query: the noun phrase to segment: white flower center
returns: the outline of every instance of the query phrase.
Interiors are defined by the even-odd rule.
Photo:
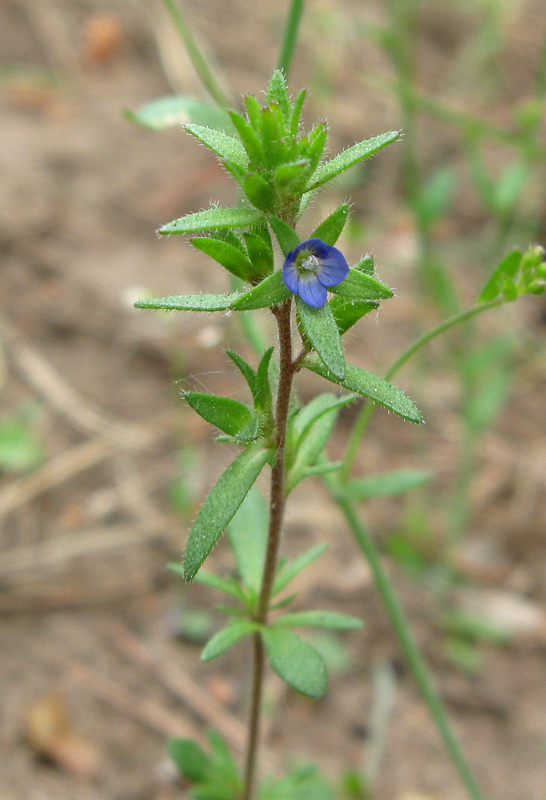
[[[315,255],[309,255],[300,260],[300,267],[303,269],[315,272],[319,266],[319,261]]]

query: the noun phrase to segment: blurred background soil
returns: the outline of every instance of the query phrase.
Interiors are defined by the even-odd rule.
[[[234,451],[213,441],[213,431],[184,407],[179,389],[192,386],[240,397],[244,389],[223,351],[229,346],[251,356],[234,316],[164,315],[133,310],[136,297],[226,289],[225,276],[179,237],[159,241],[154,232],[165,221],[235,197],[233,187],[208,152],[178,127],[160,132],[146,131],[125,120],[121,111],[170,93],[202,94],[160,3],[81,0],[4,0],[0,7],[0,255],[0,369],[2,422],[19,420],[39,451],[30,470],[5,470],[0,477],[0,792],[1,800],[156,800],[186,796],[164,752],[165,739],[175,734],[202,737],[210,725],[220,729],[239,757],[243,749],[247,656],[244,644],[207,666],[199,662],[199,645],[220,623],[214,591],[171,581],[165,565],[180,555],[192,515]],[[384,413],[376,414],[356,466],[357,474],[417,466],[434,472],[431,494],[413,499],[379,499],[368,505],[365,517],[379,540],[426,510],[431,535],[422,549],[426,567],[415,575],[387,551],[384,557],[485,794],[496,800],[543,800],[546,796],[546,473],[544,329],[546,309],[541,298],[527,298],[476,323],[476,338],[510,332],[515,379],[496,422],[481,440],[471,492],[471,513],[445,606],[469,609],[512,626],[505,640],[476,635],[457,659],[436,602],[435,562],[444,534],[440,503],[425,499],[448,497],[456,480],[460,438],[460,386],[436,342],[418,366],[404,369],[397,381],[424,411],[427,425],[419,429]],[[413,682],[355,543],[321,485],[309,480],[293,494],[284,546],[292,554],[326,539],[330,551],[299,580],[298,607],[326,606],[363,617],[364,631],[322,642],[333,669],[327,698],[313,703],[268,679],[265,769],[316,759],[334,784],[348,768],[374,775],[376,800],[461,800],[466,796]],[[509,130],[515,105],[530,95],[546,32],[543,1],[432,3],[419,3],[419,89],[457,109]],[[387,3],[316,0],[305,15],[290,86],[311,88],[305,120],[329,117],[332,153],[365,137],[401,127],[391,66],[369,30],[385,24]],[[351,260],[373,251],[380,277],[397,290],[394,298],[350,332],[348,348],[352,362],[380,372],[410,343],[415,332],[437,324],[437,311],[423,302],[415,281],[416,230],[401,199],[400,146],[395,144],[372,160],[365,177],[319,196],[301,230],[321,219],[349,194],[360,233],[343,243]],[[186,6],[189,20],[232,88],[234,97],[264,89],[276,60],[286,4],[240,0],[194,0]],[[434,233],[439,243],[453,242],[451,254],[461,294],[470,304],[484,276],[483,251],[492,222],[471,187],[459,135],[448,123],[424,116],[417,130],[425,169],[449,162],[458,179],[452,207]],[[503,36],[494,53],[482,57],[484,84],[476,83],[469,42],[497,11]],[[341,452],[356,410],[343,414],[331,450]],[[211,556],[218,571],[233,569],[227,549],[221,544]],[[492,169],[504,165],[507,153],[500,144],[486,153]],[[304,398],[326,387],[309,376],[299,383]],[[544,232],[543,192],[529,195]]]

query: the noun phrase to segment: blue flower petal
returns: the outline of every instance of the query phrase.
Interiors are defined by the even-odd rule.
[[[283,267],[282,275],[284,283],[291,292],[295,294],[298,292],[299,279],[294,257],[294,250],[286,257]]]
[[[302,300],[309,305],[317,308],[321,307],[325,304],[327,297],[327,290],[318,280],[313,274],[308,277],[300,277],[298,293]]]
[[[294,252],[300,252],[303,250],[307,251],[314,255],[320,260],[327,259],[330,250],[335,249],[326,244],[321,240],[317,238],[313,238],[301,243],[295,248]]]
[[[349,273],[349,266],[343,254],[336,247],[328,246],[328,255],[320,260],[320,267],[317,273],[317,277],[321,284],[326,287],[336,285],[340,283],[346,278]]]

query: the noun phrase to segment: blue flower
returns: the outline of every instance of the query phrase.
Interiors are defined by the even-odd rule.
[[[282,277],[285,284],[292,293],[298,294],[305,303],[316,308],[321,307],[325,304],[327,297],[327,287],[337,285],[346,278],[349,272],[349,267],[345,258],[337,248],[328,245],[319,239],[313,238],[297,245],[286,257],[283,267]]]

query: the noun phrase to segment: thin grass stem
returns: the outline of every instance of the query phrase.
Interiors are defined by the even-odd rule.
[[[288,17],[284,34],[284,38],[278,63],[278,69],[282,70],[288,79],[295,50],[299,27],[304,8],[304,0],[291,0]]]

